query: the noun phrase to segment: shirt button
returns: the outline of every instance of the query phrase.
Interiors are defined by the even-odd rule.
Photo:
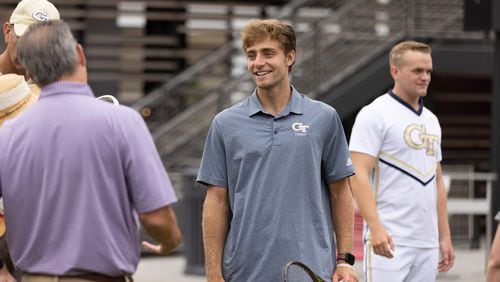
[[[278,132],[278,130],[274,130],[274,134],[277,134]]]

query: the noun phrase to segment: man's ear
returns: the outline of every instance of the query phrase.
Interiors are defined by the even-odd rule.
[[[83,48],[81,44],[77,44],[76,48],[80,65],[86,67],[86,58],[84,53]]]
[[[8,37],[9,33],[13,31],[10,24],[11,23],[5,22],[3,26],[3,31],[4,41],[7,45],[8,41]]]
[[[291,50],[286,56],[286,58],[287,66],[289,67],[294,64],[294,63],[296,59],[296,52],[295,50]]]
[[[390,72],[391,76],[395,82],[398,78],[399,74],[399,69],[395,66],[390,66]]]

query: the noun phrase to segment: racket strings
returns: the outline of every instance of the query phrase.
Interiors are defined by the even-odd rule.
[[[303,265],[298,263],[291,263],[285,268],[284,277],[285,282],[323,282],[323,280],[319,277],[314,274],[310,269]]]

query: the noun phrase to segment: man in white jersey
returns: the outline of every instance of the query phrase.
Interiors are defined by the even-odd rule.
[[[441,130],[437,117],[423,105],[423,99],[426,95],[431,78],[432,66],[431,49],[427,44],[411,41],[405,41],[394,46],[390,53],[390,73],[394,81],[394,88],[373,101],[359,112],[353,127],[349,147],[352,154],[352,159],[357,171],[351,182],[353,193],[365,221],[364,244],[365,248],[364,267],[366,281],[416,281],[435,281],[437,272],[447,272],[453,265],[455,256],[452,245],[446,205],[447,197],[441,170]]]

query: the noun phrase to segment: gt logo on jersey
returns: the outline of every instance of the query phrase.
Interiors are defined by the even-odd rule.
[[[435,135],[429,134],[426,133],[425,125],[420,125],[412,124],[407,127],[404,133],[404,137],[405,141],[409,147],[416,149],[425,149],[427,155],[434,155],[435,153],[434,143],[439,141],[439,137]]]
[[[305,125],[302,123],[293,123],[292,125],[292,129],[296,132],[306,133],[308,128],[310,127],[309,125]]]
[[[299,122],[295,122],[297,123],[293,123],[291,127],[294,132],[295,132],[295,136],[305,136],[307,135],[307,131],[310,126]]]

